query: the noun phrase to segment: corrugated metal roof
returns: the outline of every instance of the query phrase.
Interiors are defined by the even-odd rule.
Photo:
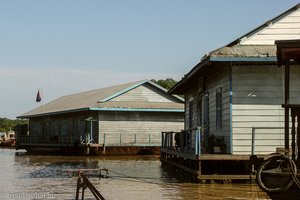
[[[222,47],[211,52],[203,57],[200,63],[199,63],[187,74],[172,88],[168,92],[171,94],[181,94],[182,92],[178,90],[182,85],[186,83],[186,81],[192,77],[201,69],[208,67],[213,62],[222,62],[220,61],[229,62],[277,62],[276,55],[276,45],[236,45],[231,47],[227,46]]]
[[[210,55],[210,57],[276,57],[276,46],[274,45],[236,45],[232,47],[226,47],[228,46],[223,47],[211,52]]]
[[[183,105],[180,103],[163,103],[141,102],[110,102],[109,100],[130,90],[143,84],[148,83],[154,86],[157,85],[149,81],[136,81],[138,82],[133,82],[99,89],[77,93],[60,97],[48,103],[21,115],[17,118],[24,118],[48,114],[72,112],[80,110],[88,110],[91,108],[145,108],[149,109],[153,108],[158,109],[158,108],[165,109],[183,109]],[[173,97],[176,98],[182,102],[182,99],[178,97]],[[167,90],[162,90],[165,92]]]

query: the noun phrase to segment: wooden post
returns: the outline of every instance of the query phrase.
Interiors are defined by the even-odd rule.
[[[165,135],[165,143],[167,150],[169,147],[169,138],[168,140],[169,136],[169,132],[166,132]]]
[[[251,155],[254,155],[255,153],[255,127],[252,127],[252,142]]]
[[[82,200],[84,199],[84,192],[86,188],[89,188],[92,193],[97,200],[105,200],[103,196],[100,193],[88,179],[85,175],[80,172],[78,174],[77,186],[76,193],[76,200],[79,200],[79,194],[81,187],[82,189]]]
[[[285,150],[287,155],[288,155],[289,149],[289,105],[288,107],[289,101],[289,88],[290,70],[290,64],[288,60],[285,65],[285,78],[284,82],[285,82],[284,88],[285,96]]]
[[[106,143],[105,145],[106,141],[106,135],[104,132],[103,137],[103,154],[107,153],[106,152]]]
[[[148,142],[150,145],[151,141],[151,134],[149,134],[148,137]]]
[[[170,137],[170,148],[173,149],[173,132],[171,132]]]
[[[300,111],[299,107],[296,111],[297,121],[298,121],[297,128],[297,145],[298,151],[297,162],[296,162],[298,169],[300,165],[300,156],[299,158],[300,154]]]
[[[76,198],[74,199],[78,200],[79,198],[79,194],[81,186],[82,188],[81,183],[81,178],[78,177],[77,182],[76,194]]]
[[[291,129],[292,139],[291,145],[292,149],[292,158],[295,162],[295,148],[296,150],[295,146],[296,142],[295,144],[295,133],[296,135],[295,123],[296,113],[295,108],[291,108],[292,125],[292,131]]]

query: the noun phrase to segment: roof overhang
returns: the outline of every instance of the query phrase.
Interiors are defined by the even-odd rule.
[[[284,65],[288,60],[288,62],[292,61],[298,63],[300,63],[300,40],[279,40],[274,42],[277,46],[277,50],[278,64],[280,66]]]
[[[86,111],[108,111],[117,112],[115,111],[122,112],[164,112],[177,113],[175,112],[183,113],[184,111],[184,109],[172,109],[156,108],[152,109],[154,108],[100,108],[94,107],[96,108],[91,107],[93,108],[85,108],[70,110],[68,110],[53,112],[42,113],[30,115],[24,115],[16,117],[19,118],[25,119],[28,118],[41,117],[53,115],[69,114],[70,113]]]
[[[213,70],[213,66],[216,66],[216,64],[225,63],[242,63],[240,62],[247,63],[277,63],[277,58],[276,56],[264,57],[258,56],[260,57],[253,57],[255,56],[249,57],[240,57],[227,56],[229,57],[223,56],[208,56],[198,64],[187,74],[174,86],[168,92],[171,94],[184,94],[185,89],[187,88],[191,88],[186,86],[187,84],[191,84],[192,80],[196,77],[202,76],[206,76],[216,69],[217,70],[219,69],[214,68]]]
[[[211,57],[210,60],[212,62],[277,62],[277,58],[275,57]]]
[[[89,108],[89,110],[94,111],[112,111],[129,112],[184,112],[184,109],[156,109],[140,108]]]
[[[81,108],[79,109],[66,110],[60,111],[48,112],[40,113],[36,114],[26,115],[17,116],[17,118],[25,119],[29,118],[40,117],[54,115],[56,115],[70,113],[78,112],[87,111],[90,109],[88,108]]]

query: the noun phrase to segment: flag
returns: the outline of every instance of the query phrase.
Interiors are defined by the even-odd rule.
[[[36,97],[36,102],[40,102],[42,99],[41,98],[40,91],[39,89]]]

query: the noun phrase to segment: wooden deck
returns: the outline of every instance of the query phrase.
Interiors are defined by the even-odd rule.
[[[201,153],[201,142],[192,142],[187,140],[186,138],[195,139],[195,130],[190,131],[185,131],[184,133],[176,133],[170,132],[162,134],[161,161],[164,168],[169,172],[170,172],[194,182],[206,182],[219,181],[223,183],[240,180],[254,181],[257,167],[267,158],[271,157],[271,155],[263,155],[259,156],[243,155],[219,154],[213,154]],[[175,140],[181,137],[180,142]]]
[[[244,160],[245,161],[249,161],[250,155],[240,155],[222,154],[205,154],[197,155],[189,153],[180,152],[180,151],[161,148],[161,153],[165,153],[167,154],[179,156],[187,159],[194,160],[200,160],[198,161],[207,160],[236,160],[240,161]],[[266,159],[272,156],[270,155],[262,155],[260,156],[257,158]]]
[[[187,153],[178,152],[177,150],[172,150],[161,148],[161,159],[162,165],[166,170],[170,172],[174,172],[178,175],[188,179],[189,180],[195,182],[209,182],[213,181],[230,182],[234,180],[244,180],[255,181],[255,171],[257,167],[264,160],[270,157],[270,155],[266,155],[257,157],[254,161],[250,159],[250,155],[240,155],[218,154],[211,154],[195,155]]]

